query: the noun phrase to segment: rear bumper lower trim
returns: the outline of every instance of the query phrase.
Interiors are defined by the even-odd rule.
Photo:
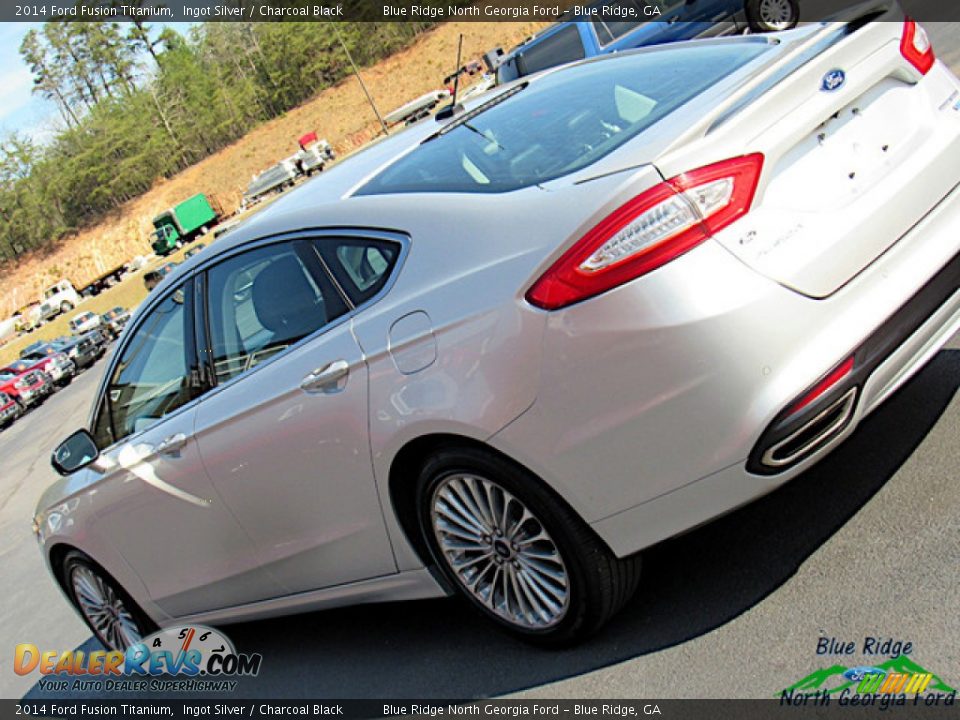
[[[960,254],[957,254],[917,292],[854,350],[854,366],[851,372],[815,402],[798,412],[791,413],[790,408],[811,390],[806,389],[785,405],[785,409],[769,424],[752,450],[747,463],[747,471],[759,475],[769,475],[779,473],[807,458],[843,431],[855,413],[857,398],[856,390],[863,387],[874,372],[879,367],[955,294],[960,285]],[[819,417],[849,395],[854,401],[847,410],[843,422],[834,424],[785,460],[770,462],[776,455],[776,451],[817,421]],[[819,380],[809,386],[814,388]]]

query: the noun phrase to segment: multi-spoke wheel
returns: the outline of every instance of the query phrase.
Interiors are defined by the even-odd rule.
[[[127,594],[107,575],[79,553],[73,553],[65,560],[64,571],[68,591],[81,615],[99,640],[108,648],[122,650],[138,642],[155,628]]]
[[[420,520],[424,536],[439,567],[470,602],[488,616],[527,639],[554,644],[576,641],[597,629],[629,599],[639,579],[639,562],[637,558],[617,559],[575,513],[530,474],[491,453],[473,449],[445,449],[426,462],[419,479]]]
[[[540,628],[553,626],[563,618],[569,603],[569,580],[565,566],[555,543],[538,518],[518,499],[491,480],[468,474],[454,474],[441,479],[434,491],[431,513],[432,526],[438,543],[448,564],[464,588],[486,607],[509,622],[523,627]]]
[[[748,0],[745,8],[748,20],[752,30],[759,32],[778,32],[795,27],[799,20],[799,5],[797,0]]]

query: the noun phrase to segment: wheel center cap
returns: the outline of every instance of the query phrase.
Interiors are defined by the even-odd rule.
[[[511,556],[512,552],[509,544],[504,539],[496,539],[493,544],[493,549],[500,558],[507,559]]]

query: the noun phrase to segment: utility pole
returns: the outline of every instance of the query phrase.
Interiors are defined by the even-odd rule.
[[[347,57],[369,103],[375,113],[385,135],[389,134],[388,128],[383,118],[379,112],[371,95],[360,74],[358,69],[340,32],[335,23],[330,23],[334,30],[340,43],[344,50]]]

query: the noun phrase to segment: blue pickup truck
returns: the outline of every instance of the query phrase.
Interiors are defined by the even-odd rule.
[[[608,0],[587,5],[580,14],[551,26],[501,57],[496,72],[497,85],[552,67],[585,58],[644,46],[691,39],[739,33],[749,29],[755,32],[769,32],[785,30],[795,26],[799,19],[798,0]]]

